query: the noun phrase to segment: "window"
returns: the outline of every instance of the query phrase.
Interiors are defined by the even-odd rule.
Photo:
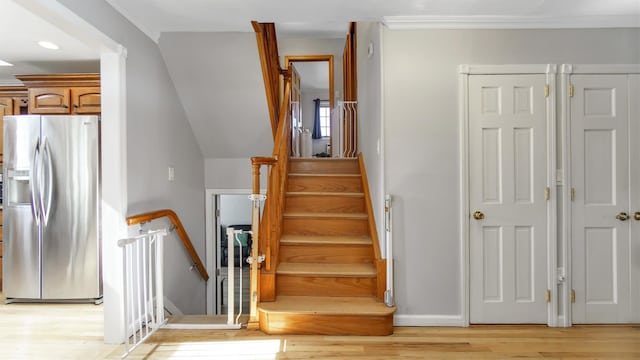
[[[328,101],[321,101],[319,110],[320,120],[320,125],[322,137],[329,137],[330,135],[330,109]]]

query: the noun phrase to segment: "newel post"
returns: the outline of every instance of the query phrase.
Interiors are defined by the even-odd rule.
[[[272,165],[276,162],[275,158],[251,157],[253,181],[252,188],[252,193],[249,197],[252,202],[252,241],[251,254],[247,261],[250,263],[250,316],[247,327],[249,329],[259,329],[259,319],[257,311],[257,305],[259,300],[258,295],[259,264],[265,260],[265,254],[259,254],[260,214],[260,202],[265,200],[267,196],[260,194],[260,169],[261,165]]]

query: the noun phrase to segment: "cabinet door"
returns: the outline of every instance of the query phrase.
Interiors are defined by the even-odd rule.
[[[0,98],[0,120],[5,116],[12,115],[14,114],[13,103],[13,99],[8,97],[6,98]],[[3,152],[3,125],[1,121],[0,124],[0,164],[3,160],[2,156]]]
[[[70,114],[70,90],[67,88],[31,88],[29,91],[29,114]]]
[[[72,113],[77,114],[101,114],[101,96],[99,87],[80,87],[80,88],[71,88],[72,108]]]

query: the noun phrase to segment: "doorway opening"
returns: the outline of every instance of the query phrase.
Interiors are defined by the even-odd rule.
[[[333,148],[336,128],[334,124],[334,118],[333,111],[335,107],[334,88],[334,62],[333,55],[290,55],[285,57],[285,65],[287,69],[291,63],[295,69],[293,77],[299,77],[292,92],[292,101],[298,101],[299,105],[296,109],[298,116],[294,116],[294,153],[302,157],[331,157]]]

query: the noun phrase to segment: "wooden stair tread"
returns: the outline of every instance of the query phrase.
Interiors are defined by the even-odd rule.
[[[287,197],[288,196],[334,196],[339,197],[337,196],[344,197],[364,197],[364,193],[360,192],[290,192],[286,192]]]
[[[350,315],[373,316],[382,316],[391,314],[395,312],[395,307],[388,307],[383,303],[372,297],[336,297],[314,296],[278,296],[274,302],[261,302],[259,305],[260,310],[269,312],[280,313],[312,314],[327,315]]]
[[[278,275],[310,276],[317,277],[377,277],[376,269],[373,264],[365,263],[308,263],[297,263],[283,262],[278,265],[277,272]]]
[[[372,243],[370,237],[365,235],[361,236],[353,235],[336,236],[316,235],[305,235],[287,234],[283,234],[280,241],[281,244],[299,244],[338,245],[371,245]]]
[[[349,178],[351,177],[360,178],[362,174],[344,173],[289,173],[288,176],[291,177],[345,177]]]
[[[299,157],[289,157],[290,161],[299,162],[338,162],[342,161],[351,162],[356,161],[359,159],[356,157],[303,157],[305,158]]]
[[[347,213],[325,212],[287,212],[282,215],[286,218],[309,218],[332,219],[349,219],[366,220],[369,216],[365,213]]]

